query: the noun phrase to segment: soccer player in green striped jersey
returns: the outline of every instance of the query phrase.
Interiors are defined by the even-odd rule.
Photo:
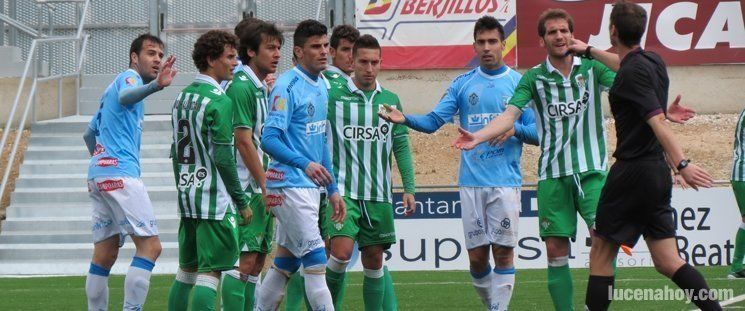
[[[731,272],[727,277],[732,278],[745,279],[745,270],[743,267],[743,262],[745,255],[745,140],[745,109],[740,113],[735,130],[734,151],[731,181],[732,186],[740,213],[742,217],[742,221],[736,235],[734,256],[731,267]]]
[[[220,86],[218,81],[232,79],[232,71],[236,64],[236,36],[223,31],[209,31],[197,39],[192,55],[195,65],[200,71],[193,83],[188,86],[177,96],[172,111],[173,139],[171,154],[178,193],[179,214],[181,218],[178,235],[179,247],[179,269],[169,295],[169,310],[187,310],[191,288],[195,287],[191,302],[191,310],[214,310],[220,272],[233,269],[239,255],[236,210],[240,213],[240,224],[244,225],[252,219],[249,198],[241,187],[236,169],[233,151],[233,103]]]
[[[391,187],[391,155],[395,156],[405,189],[403,199],[407,215],[414,212],[416,206],[414,198],[414,173],[408,138],[408,129],[402,125],[393,124],[377,117],[377,113],[385,104],[401,108],[398,96],[381,86],[376,79],[380,69],[381,51],[378,41],[370,35],[363,35],[356,40],[352,51],[353,57],[354,76],[344,84],[330,85],[328,118],[331,129],[329,138],[334,174],[337,178],[340,193],[347,206],[347,217],[343,223],[334,223],[329,215],[326,216],[326,230],[330,236],[331,254],[327,266],[326,277],[336,308],[341,309],[346,271],[356,241],[361,251],[361,260],[364,268],[363,295],[365,310],[397,310],[394,298],[384,305],[384,296],[393,294],[392,281],[383,262],[383,252],[396,242]]]
[[[240,256],[238,269],[228,272],[223,281],[222,292],[222,300],[226,310],[252,310],[256,285],[267,255],[271,252],[274,224],[273,218],[266,212],[264,201],[266,194],[265,172],[269,162],[269,158],[260,147],[261,132],[267,113],[268,86],[264,82],[267,76],[277,71],[283,39],[282,33],[272,24],[257,20],[240,31],[241,35],[238,50],[238,56],[244,63],[236,69],[232,82],[228,84],[226,93],[234,105],[234,129],[238,175],[243,189],[251,197],[252,221],[249,225],[239,227]]]
[[[536,122],[541,151],[538,166],[538,187],[539,233],[546,243],[548,262],[548,288],[556,310],[573,310],[573,286],[568,264],[569,240],[576,238],[577,212],[592,231],[598,201],[607,173],[607,160],[604,123],[601,101],[601,92],[608,90],[613,83],[619,62],[618,57],[602,53],[604,57],[615,58],[610,69],[596,59],[574,57],[572,48],[574,24],[572,17],[562,9],[549,9],[541,15],[538,22],[539,44],[547,50],[547,60],[530,69],[523,75],[505,112],[475,134],[459,129],[461,135],[452,145],[462,149],[472,149],[479,144],[509,131],[524,109],[531,106],[536,113]],[[690,111],[680,106],[668,111],[668,119],[680,122],[686,120],[679,113],[686,114]]]

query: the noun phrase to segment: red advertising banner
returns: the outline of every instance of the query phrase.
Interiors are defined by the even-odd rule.
[[[635,1],[646,9],[649,18],[646,33],[642,41],[642,46],[661,55],[668,65],[690,65],[736,63],[745,63],[745,22],[743,21],[745,1],[698,0],[694,1],[668,0],[641,1]],[[537,21],[543,11],[550,8],[563,8],[571,14],[575,22],[574,31],[575,37],[600,49],[612,49],[608,34],[610,14],[614,0],[516,0],[518,14],[517,27],[519,31],[518,52],[519,66],[525,68],[534,66],[545,59],[546,51],[540,47],[537,29]]]

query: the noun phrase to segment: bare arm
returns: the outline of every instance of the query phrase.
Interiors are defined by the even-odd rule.
[[[256,148],[253,143],[252,138],[252,130],[247,128],[236,128],[234,131],[236,146],[243,161],[246,165],[251,175],[260,187],[262,194],[266,194],[265,179],[265,173]]]
[[[617,54],[598,49],[594,47],[590,49],[591,57],[597,60],[602,63],[610,69],[615,72],[619,71],[620,65],[620,60]],[[580,55],[585,55],[588,45],[584,42],[580,40],[576,39],[572,39],[572,43],[569,45],[569,49],[575,54]]]
[[[668,157],[668,163],[677,167],[678,163],[685,159],[682,149],[675,139],[674,135],[666,123],[664,114],[658,114],[648,119],[647,121]],[[709,173],[694,164],[689,164],[687,167],[679,171],[684,180],[693,188],[704,187],[708,188],[712,186],[713,180]]]

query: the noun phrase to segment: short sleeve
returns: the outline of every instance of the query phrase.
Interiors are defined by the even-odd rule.
[[[601,91],[606,91],[611,88],[614,82],[616,75],[616,73],[602,63],[598,61],[593,61],[593,68],[594,74],[597,78],[600,85]]]
[[[290,122],[293,109],[293,105],[291,93],[287,91],[287,86],[283,85],[275,85],[270,94],[269,101],[270,99],[270,110],[265,121],[264,126],[277,128],[283,131],[286,131]]]
[[[638,115],[646,120],[653,116],[663,112],[660,101],[655,91],[655,87],[660,85],[659,81],[655,81],[653,76],[646,68],[635,66],[621,76],[617,84],[618,89],[623,90],[614,94],[620,97],[624,102],[631,105],[637,111]]]
[[[526,74],[521,77],[518,83],[514,93],[510,99],[509,104],[518,108],[521,110],[523,110],[530,105],[533,101],[533,88],[534,80],[533,75],[529,70]]]
[[[231,83],[230,87],[227,89],[226,94],[232,101],[234,110],[233,127],[236,128],[247,128],[251,129],[255,125],[256,97],[243,83]]]
[[[233,104],[229,98],[225,97],[221,97],[214,102],[207,105],[208,123],[208,127],[212,137],[212,143],[216,144],[233,145]]]
[[[458,110],[458,103],[457,99],[459,87],[460,85],[459,81],[464,78],[459,78],[454,80],[448,88],[445,93],[442,97],[439,102],[433,110],[436,115],[446,122],[453,122],[453,117],[457,114]]]

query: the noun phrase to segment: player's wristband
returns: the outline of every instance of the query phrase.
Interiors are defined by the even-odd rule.
[[[689,160],[684,159],[680,161],[676,168],[678,171],[679,172],[687,167],[691,161]]]
[[[591,54],[591,49],[594,47],[590,45],[588,45],[583,56],[586,58],[591,60],[594,59]]]

